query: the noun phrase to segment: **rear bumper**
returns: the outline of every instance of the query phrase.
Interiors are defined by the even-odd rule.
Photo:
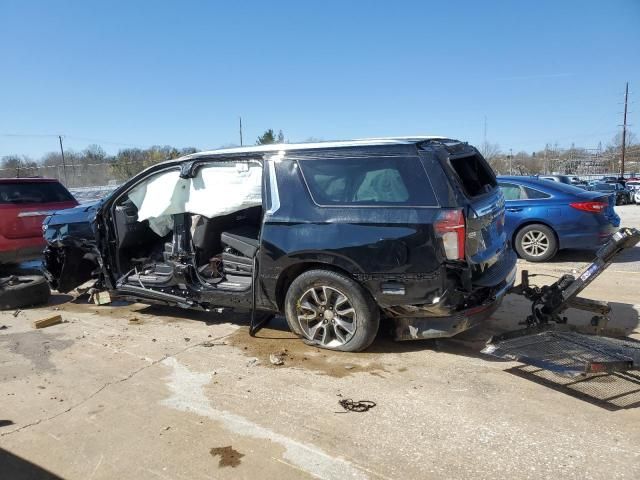
[[[42,253],[45,247],[46,243],[43,237],[35,237],[15,239],[9,239],[0,235],[0,264],[12,264],[37,259],[42,257]]]
[[[511,266],[506,276],[496,285],[488,289],[483,301],[478,305],[456,312],[450,316],[427,317],[408,317],[394,318],[395,326],[394,331],[396,340],[412,340],[451,337],[487,320],[500,306],[504,297],[514,284],[516,276],[516,265],[510,256],[507,260]]]

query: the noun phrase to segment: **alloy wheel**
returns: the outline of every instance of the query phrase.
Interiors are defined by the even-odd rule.
[[[533,257],[539,257],[545,255],[549,248],[550,242],[548,237],[544,232],[537,230],[531,230],[526,232],[522,238],[521,243],[522,249],[529,255]]]
[[[356,312],[349,299],[344,293],[335,288],[327,286],[315,286],[304,292],[297,303],[297,317],[302,332],[308,340],[320,343],[324,347],[336,347],[346,344],[354,335],[356,331]]]

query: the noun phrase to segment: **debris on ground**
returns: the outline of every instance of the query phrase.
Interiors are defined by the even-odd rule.
[[[21,312],[21,310],[19,309],[15,310],[13,313],[13,317],[18,317],[18,316]]]
[[[365,412],[376,406],[375,402],[367,400],[354,401],[351,399],[343,399],[338,402],[345,410],[345,412],[337,412],[335,413],[358,412]]]
[[[223,342],[206,341],[200,344],[202,345],[200,346],[207,347],[222,346],[227,345],[227,342]]]
[[[58,324],[63,323],[62,316],[58,314],[59,315],[55,315],[35,321],[33,323],[33,328],[39,329],[44,328]]]
[[[111,303],[112,301],[109,291],[104,291],[94,292],[90,297],[90,301],[93,300],[93,302],[97,305],[103,305]]]
[[[275,353],[271,353],[269,357],[270,363],[277,366],[284,365],[284,358],[286,357],[286,353],[284,352],[279,352]]]
[[[4,325],[0,325],[0,330],[4,330],[9,328],[8,326]]]
[[[256,357],[251,357],[247,362],[247,367],[250,367],[259,365],[260,363],[259,359]]]
[[[143,322],[137,317],[133,317],[128,320],[128,323],[133,324],[140,324]]]
[[[214,457],[219,455],[220,459],[218,465],[220,467],[225,467],[229,466],[233,468],[237,467],[241,463],[241,459],[245,455],[233,449],[232,446],[223,447],[211,448],[210,453]]]

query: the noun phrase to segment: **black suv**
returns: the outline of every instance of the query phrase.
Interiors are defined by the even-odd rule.
[[[334,350],[359,351],[369,346],[377,333],[381,316],[394,325],[397,340],[453,336],[490,316],[514,281],[516,258],[504,235],[504,199],[491,169],[476,149],[459,141],[443,138],[419,137],[302,144],[283,144],[202,152],[150,167],[120,187],[96,208],[93,223],[94,238],[64,232],[88,230],[60,228],[65,215],[55,216],[44,223],[49,244],[44,256],[47,275],[53,287],[66,292],[97,274],[99,286],[133,300],[192,308],[239,307],[285,315],[291,330],[309,343]]]

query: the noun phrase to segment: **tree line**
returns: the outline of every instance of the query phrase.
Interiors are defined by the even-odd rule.
[[[57,178],[69,187],[95,186],[123,182],[144,169],[161,161],[172,159],[197,152],[195,147],[178,148],[171,146],[152,146],[146,149],[136,148],[125,148],[112,155],[107,154],[99,145],[91,145],[82,151],[66,150],[64,156],[64,162],[60,152],[49,152],[37,160],[25,156],[11,155],[0,158],[0,178],[37,176]],[[544,149],[532,152],[505,152],[496,144],[485,142],[478,148],[498,174],[539,174],[543,173],[582,174],[612,172],[619,171],[621,140],[619,134],[606,146],[599,145],[598,149],[587,149],[573,145],[569,148],[562,149],[555,145],[547,144]],[[640,172],[640,145],[636,141],[635,135],[628,134],[626,156],[626,172]],[[255,140],[257,145],[287,142],[281,129],[277,133],[272,129],[268,129]],[[225,145],[229,147],[238,145]]]

